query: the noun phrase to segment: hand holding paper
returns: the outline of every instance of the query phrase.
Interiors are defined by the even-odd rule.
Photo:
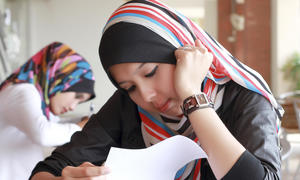
[[[202,158],[206,158],[207,156],[200,146],[190,139],[180,135],[178,135],[167,139],[148,148],[144,149],[134,150],[136,149],[126,149],[116,148],[112,147],[109,153],[105,166],[109,167],[111,171],[107,176],[107,180],[174,180],[177,171],[189,162],[196,159]]]

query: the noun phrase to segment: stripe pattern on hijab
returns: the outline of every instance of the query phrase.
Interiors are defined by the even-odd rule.
[[[227,50],[196,24],[186,17],[163,3],[156,0],[133,0],[126,3],[117,9],[111,16],[107,22],[103,32],[102,41],[106,36],[113,37],[108,35],[110,33],[115,35],[115,33],[107,32],[115,26],[125,22],[141,26],[153,32],[162,38],[174,47],[174,49],[187,44],[194,45],[194,40],[199,39],[202,43],[213,55],[213,62],[205,80],[204,92],[211,97],[218,84],[223,84],[231,80],[248,89],[262,95],[270,101],[279,118],[282,118],[284,112],[281,106],[278,104],[265,81],[259,73],[242,63],[232,56]],[[105,42],[101,42],[99,50],[100,58],[105,70],[108,71],[109,66],[124,62],[137,62],[144,61],[139,58],[135,59],[127,59],[127,55],[126,52],[112,54],[109,52],[110,56],[117,56],[115,60],[108,59],[105,55]],[[132,46],[138,46],[136,41],[128,42],[131,39],[128,39],[127,44]],[[161,62],[155,58],[151,60],[147,62]],[[136,55],[145,52],[135,52],[133,53]],[[164,63],[177,63],[173,61]],[[140,35],[137,31],[136,36]],[[116,48],[113,49],[117,52]]]
[[[284,112],[281,106],[277,103],[268,86],[260,74],[240,62],[232,56],[229,52],[197,25],[183,15],[159,1],[155,0],[133,0],[119,7],[110,17],[104,29],[99,49],[99,53],[102,64],[108,75],[114,84],[118,87],[109,73],[109,67],[115,64],[133,62],[154,62],[175,64],[174,50],[181,46],[188,44],[194,45],[195,39],[199,39],[202,43],[213,55],[213,62],[202,85],[203,90],[214,103],[216,111],[221,106],[224,92],[226,87],[224,84],[231,80],[246,88],[263,96],[271,103],[278,116],[278,123]],[[164,115],[151,114],[140,107],[138,109],[142,122],[142,132],[145,143],[147,147],[174,135],[179,134],[184,135],[192,139],[199,144],[197,139],[188,120],[184,117],[173,123],[168,120],[164,120]],[[176,173],[176,179],[186,179],[184,178],[200,179],[201,159],[188,164]],[[114,53],[110,53],[113,48]]]
[[[49,119],[50,108],[49,106],[51,97],[58,93],[66,91],[71,87],[78,83],[85,81],[89,82],[91,90],[90,92],[93,92],[94,78],[91,68],[88,62],[81,56],[68,46],[62,43],[58,42],[53,42],[42,49],[28,60],[27,62],[20,67],[5,80],[0,86],[0,91],[7,86],[11,84],[26,83],[30,83],[34,85],[37,89],[41,97],[42,101],[42,109],[45,116]],[[94,93],[91,94],[94,96]]]
[[[198,139],[193,131],[192,127],[188,119],[184,116],[180,119],[168,119],[163,116],[159,116],[150,113],[146,111],[140,107],[138,107],[139,114],[142,121],[142,133],[143,137],[146,147],[148,147],[161,141],[165,139],[179,134],[187,137],[191,139],[199,145],[200,145]],[[191,162],[186,165],[179,170],[176,174],[175,179],[177,180],[181,179],[185,179],[188,177],[192,178],[193,180],[200,179],[201,158]]]

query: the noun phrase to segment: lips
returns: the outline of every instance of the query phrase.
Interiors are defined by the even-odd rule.
[[[170,106],[170,102],[172,101],[169,100],[167,101],[166,102],[166,103],[160,106],[158,107],[160,108],[158,108],[161,113],[162,111],[162,113],[167,111],[168,110]]]
[[[67,108],[64,107],[62,113],[62,114],[67,112],[68,111]]]

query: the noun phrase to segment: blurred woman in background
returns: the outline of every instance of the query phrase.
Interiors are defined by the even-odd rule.
[[[0,170],[0,179],[15,180],[28,179],[31,172],[35,164],[44,158],[43,151],[43,146],[56,146],[61,145],[69,141],[73,133],[81,130],[87,121],[87,118],[77,123],[60,123],[60,115],[73,110],[80,103],[85,102],[95,97],[94,88],[94,77],[89,63],[81,56],[68,46],[58,42],[54,42],[45,47],[33,56],[23,65],[8,77],[0,86]]]

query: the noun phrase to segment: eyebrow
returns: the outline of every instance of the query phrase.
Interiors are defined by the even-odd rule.
[[[141,63],[143,64],[140,64],[134,73],[134,74],[138,73],[136,72],[141,69],[146,63]]]
[[[138,71],[139,70],[147,63],[143,63],[141,64],[140,64],[133,74],[136,74]],[[122,81],[117,84],[121,85],[127,82],[128,81]]]

